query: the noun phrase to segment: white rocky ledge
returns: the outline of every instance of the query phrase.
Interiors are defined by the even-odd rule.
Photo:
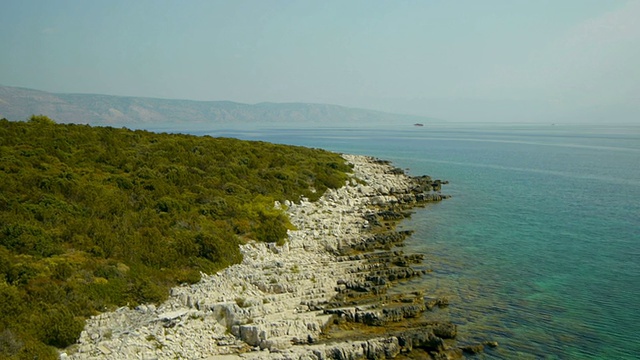
[[[169,299],[159,306],[141,305],[134,309],[124,308],[95,316],[88,320],[77,344],[60,354],[62,359],[266,359],[322,359],[329,356],[328,351],[342,351],[322,345],[292,345],[298,343],[306,343],[318,337],[330,318],[314,305],[326,303],[335,296],[338,280],[344,283],[354,279],[358,272],[353,269],[364,265],[360,260],[338,262],[334,253],[338,248],[364,240],[367,223],[363,216],[372,210],[372,205],[399,202],[398,196],[410,193],[411,179],[404,175],[390,172],[390,166],[374,162],[365,156],[344,155],[345,160],[354,165],[353,177],[363,180],[367,186],[353,179],[340,189],[327,191],[317,202],[302,201],[298,204],[286,202],[288,216],[298,230],[290,231],[288,241],[284,246],[253,242],[240,247],[244,257],[243,262],[212,275],[203,275],[200,283],[173,288]],[[393,346],[393,340],[382,340],[379,345],[347,343],[338,346],[357,350],[371,346]]]

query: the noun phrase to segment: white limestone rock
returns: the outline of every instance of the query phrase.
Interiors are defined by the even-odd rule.
[[[299,204],[289,201],[273,205],[286,210],[291,222],[298,229],[288,231],[288,242],[283,246],[253,242],[240,247],[244,257],[243,262],[211,275],[203,274],[200,283],[172,288],[170,299],[157,306],[151,304],[141,305],[133,309],[121,308],[113,312],[101,314],[88,320],[77,345],[60,354],[60,359],[166,359],[179,358],[202,359],[324,359],[336,355],[352,358],[362,357],[369,351],[395,351],[393,342],[382,343],[348,342],[330,347],[323,345],[292,345],[318,336],[331,317],[311,310],[312,305],[325,303],[337,294],[338,278],[345,282],[356,280],[356,273],[370,266],[360,261],[337,262],[333,252],[340,247],[361,241],[368,222],[362,218],[370,206],[399,201],[396,194],[411,186],[406,175],[387,174],[389,166],[371,162],[366,156],[343,155],[345,159],[354,165],[352,179],[343,188],[327,191],[317,203],[301,197]],[[365,186],[354,178],[366,181]],[[246,352],[252,348],[264,350]]]

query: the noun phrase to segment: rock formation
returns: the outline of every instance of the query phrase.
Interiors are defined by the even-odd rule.
[[[411,207],[444,198],[437,191],[442,183],[426,177],[412,178],[385,162],[363,156],[343,155],[353,166],[353,177],[345,187],[327,192],[314,204],[302,198],[299,203],[275,204],[284,207],[297,230],[289,231],[288,240],[283,246],[253,242],[242,246],[243,262],[211,275],[203,274],[200,283],[173,288],[169,299],[159,306],[141,305],[133,309],[125,307],[89,319],[77,344],[60,354],[63,359],[384,359],[419,350],[425,356],[441,359],[461,358],[464,354],[481,350],[481,345],[458,348],[446,340],[455,338],[457,330],[454,324],[421,322],[420,316],[424,311],[449,304],[446,299],[429,299],[420,292],[390,296],[386,290],[395,282],[424,274],[410,266],[423,260],[420,254],[405,254],[396,248],[411,232],[395,232],[395,223],[404,218]],[[347,332],[340,336],[342,327],[356,329],[355,334]],[[409,322],[411,326],[393,326]]]

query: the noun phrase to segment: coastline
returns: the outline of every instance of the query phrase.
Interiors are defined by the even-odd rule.
[[[393,250],[409,233],[395,231],[395,225],[411,207],[444,198],[438,192],[440,184],[427,178],[413,178],[386,162],[363,156],[342,155],[353,167],[352,179],[340,189],[327,191],[317,202],[281,203],[297,230],[289,231],[288,241],[282,246],[254,242],[241,246],[244,261],[212,275],[203,275],[200,283],[173,288],[169,299],[159,306],[141,305],[132,310],[126,307],[88,319],[77,345],[60,354],[62,359],[162,359],[167,358],[270,359],[391,358],[414,351],[450,358],[461,357],[463,352],[474,353],[482,350],[482,343],[459,348],[455,343],[456,328],[453,324],[419,322],[419,315],[431,308],[447,305],[446,299],[431,299],[420,292],[393,297],[385,295],[386,289],[396,281],[422,275],[410,266],[422,257]]]

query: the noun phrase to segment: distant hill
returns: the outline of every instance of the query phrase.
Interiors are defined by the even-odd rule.
[[[31,115],[43,114],[59,122],[87,124],[102,126],[154,129],[186,129],[193,130],[224,126],[234,127],[238,126],[265,125],[273,126],[294,124],[298,126],[356,126],[389,124],[403,126],[432,121],[427,117],[393,114],[370,110],[351,108],[336,105],[301,103],[270,103],[248,104],[225,101],[199,101],[85,94],[68,94],[52,93],[24,88],[0,86],[0,118],[6,118],[10,120],[27,120]]]

